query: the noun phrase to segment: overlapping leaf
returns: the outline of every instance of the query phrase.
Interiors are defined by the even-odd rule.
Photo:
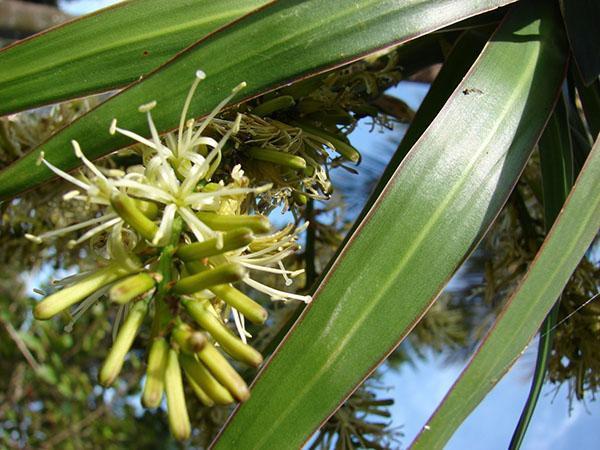
[[[561,292],[569,278],[591,243],[600,227],[600,145],[598,140],[581,172],[565,207],[551,230],[528,272],[504,307],[495,325],[487,334],[477,352],[414,443],[412,449],[441,449],[459,425],[491,389],[514,362],[534,335],[543,319]]]
[[[487,10],[509,3],[515,0],[479,0],[461,1],[413,0],[401,2],[390,0],[296,0],[277,3],[251,15],[201,41],[178,55],[175,59],[104,103],[63,130],[0,174],[0,199],[9,197],[51,178],[53,174],[43,166],[35,165],[40,151],[44,150],[47,160],[64,169],[71,169],[80,165],[70,148],[70,140],[77,139],[88,157],[97,158],[130,143],[126,138],[109,136],[106,131],[112,119],[117,117],[121,126],[143,134],[147,133],[145,117],[136,110],[139,105],[154,100],[159,103],[153,112],[159,131],[176,127],[185,94],[197,69],[203,69],[208,76],[190,110],[191,116],[200,116],[210,111],[238,82],[247,81],[246,97],[254,96],[300,77],[348,62],[374,50],[407,40]]]
[[[20,42],[0,52],[0,115],[6,114],[91,93],[117,88],[134,81],[159,66],[180,51],[220,27],[259,7],[266,5],[270,0],[169,0],[132,0],[84,17]]]
[[[239,408],[213,448],[298,448],[381,361],[414,326],[498,213],[517,179],[550,113],[564,75],[566,51],[558,23],[560,18],[543,1],[520,3],[485,48],[475,64],[431,125],[406,157],[318,290],[313,301],[264,369],[253,387],[251,399]]]

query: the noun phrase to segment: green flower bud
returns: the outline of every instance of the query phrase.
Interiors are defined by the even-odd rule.
[[[194,354],[203,349],[207,342],[206,336],[203,333],[196,331],[188,325],[184,323],[178,323],[171,333],[173,339],[183,352]]]
[[[154,278],[147,273],[140,273],[126,278],[112,286],[109,292],[109,296],[112,301],[120,304],[124,304],[129,302],[140,295],[143,294],[153,288],[155,284]]]
[[[159,211],[157,204],[153,202],[138,199],[134,199],[135,204],[140,211],[147,217],[152,220],[157,219]]]
[[[221,231],[230,231],[238,228],[245,227],[256,233],[264,233],[270,231],[270,223],[268,217],[261,215],[223,215],[210,212],[201,211],[196,213],[196,216],[207,225],[214,230]]]
[[[296,191],[292,191],[292,196],[297,204],[302,206],[307,204],[308,202],[308,196],[303,193]]]
[[[110,201],[113,208],[120,217],[135,230],[148,240],[152,241],[155,235],[158,230],[158,226],[151,220],[136,206],[136,202],[131,198],[125,194],[119,192],[112,195]]]
[[[222,238],[222,246],[219,247],[219,240],[214,238],[201,242],[197,242],[181,246],[177,251],[176,255],[184,261],[198,260],[207,257],[217,255],[244,247],[252,242],[253,238],[252,231],[248,228],[241,228],[225,233]]]
[[[223,284],[209,287],[212,292],[221,299],[244,315],[247,319],[256,324],[262,324],[266,321],[268,314],[266,310],[260,305],[240,291],[229,285]]]
[[[99,289],[133,272],[131,269],[116,264],[112,264],[94,272],[80,281],[73,285],[65,288],[47,297],[35,306],[34,315],[36,319],[41,320],[49,319],[69,307],[81,301]]]
[[[217,381],[203,363],[198,361],[194,356],[184,354],[180,354],[180,360],[186,374],[191,379],[217,404],[222,405],[227,405],[233,403],[234,399],[226,388],[222,384]]]
[[[199,358],[208,368],[212,374],[223,386],[227,388],[234,398],[241,402],[245,401],[249,398],[250,394],[248,387],[244,381],[236,371],[229,363],[223,355],[211,344],[207,343],[203,350],[197,354]]]
[[[326,145],[336,150],[341,155],[347,159],[355,163],[359,163],[361,159],[361,155],[354,147],[338,138],[322,130],[304,122],[293,123],[307,133],[315,136],[327,142]]]
[[[108,386],[112,384],[120,372],[126,355],[130,349],[147,313],[148,306],[146,301],[139,301],[131,309],[120,329],[108,355],[100,371],[99,380],[103,386]]]
[[[148,408],[155,408],[159,406],[161,402],[164,390],[164,378],[167,362],[169,346],[164,338],[158,336],[152,343],[149,354],[148,360],[148,364],[146,372],[146,378],[142,398],[142,404]]]
[[[295,105],[295,101],[293,97],[288,95],[284,95],[263,102],[252,110],[252,113],[256,115],[261,117],[272,114],[274,112],[287,109]]]
[[[219,320],[208,307],[208,300],[203,301],[186,299],[182,301],[190,316],[218,342],[226,352],[234,358],[249,365],[256,367],[262,363],[263,359],[261,354],[248,344],[246,344],[232,334],[226,326],[222,324]]]
[[[177,294],[192,294],[215,285],[224,284],[241,280],[245,276],[246,272],[244,268],[236,264],[230,263],[219,265],[213,269],[209,269],[193,275],[182,278],[173,286],[173,291]]]
[[[175,439],[181,441],[187,439],[191,432],[191,426],[186,406],[181,373],[177,353],[174,349],[169,349],[167,359],[167,363],[165,373],[165,386],[167,401],[167,406],[168,418],[171,432]]]
[[[257,147],[252,147],[246,151],[249,156],[260,161],[264,161],[298,170],[302,170],[306,168],[307,164],[305,159],[299,156],[290,154],[285,152]]]
[[[215,405],[215,402],[188,374],[188,373],[184,371],[185,376],[192,389],[197,397],[204,406],[211,407]]]

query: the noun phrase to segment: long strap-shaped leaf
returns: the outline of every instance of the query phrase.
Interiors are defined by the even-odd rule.
[[[413,444],[413,449],[441,449],[456,429],[517,359],[534,335],[543,319],[559,295],[598,231],[600,225],[600,138],[596,143],[557,221],[552,228],[529,270],[517,289],[504,307],[495,324],[485,337],[477,352],[418,437]]]
[[[52,29],[20,42],[0,52],[0,115],[6,114],[91,93],[117,88],[130,83],[154,69],[180,51],[218,28],[271,1],[267,0],[135,0],[119,4]]]
[[[549,115],[564,74],[566,52],[556,16],[541,1],[520,3],[486,46],[481,55],[434,121],[404,160],[384,191],[343,251],[315,295],[314,299],[261,373],[253,387],[251,399],[239,408],[214,445],[217,449],[236,448],[253,449],[298,448],[400,342],[423,314],[499,212],[521,171]]]
[[[172,61],[79,119],[0,174],[0,200],[51,178],[53,174],[44,166],[35,165],[41,149],[48,160],[57,166],[67,170],[78,166],[80,162],[70,149],[70,140],[77,139],[88,157],[96,158],[131,143],[124,137],[112,137],[106,132],[112,119],[118,117],[120,126],[142,134],[148,134],[145,116],[136,111],[139,105],[156,99],[159,106],[152,111],[159,131],[176,127],[183,101],[197,69],[204,69],[207,77],[190,109],[190,115],[196,117],[205,114],[214,107],[241,81],[247,81],[246,96],[253,96],[304,75],[348,62],[374,50],[406,40],[514,0],[408,0],[400,2],[393,0],[287,0],[250,15],[182,52]]]
[[[574,174],[573,155],[567,110],[564,98],[561,96],[538,144],[539,150],[543,193],[544,221],[547,232],[558,216],[566,200],[574,182]],[[560,297],[544,321],[539,331],[540,335],[535,369],[529,394],[518,423],[510,443],[509,450],[516,450],[520,448],[546,378],[547,367],[553,345],[554,331],[558,317],[560,302]]]

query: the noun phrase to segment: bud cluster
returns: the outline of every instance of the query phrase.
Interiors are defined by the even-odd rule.
[[[165,393],[171,431],[177,439],[186,439],[192,432],[184,396],[183,382],[184,378],[202,403],[209,406],[248,400],[249,389],[226,356],[251,367],[258,367],[264,358],[247,342],[246,319],[255,324],[264,324],[268,312],[245,292],[258,291],[275,300],[310,301],[310,296],[289,293],[261,283],[254,274],[264,272],[281,276],[288,287],[303,270],[286,270],[283,260],[299,250],[297,240],[306,225],[297,228],[291,224],[274,233],[268,217],[255,213],[252,205],[256,197],[270,191],[271,183],[253,187],[239,164],[233,167],[227,178],[215,179],[221,164],[223,149],[232,135],[239,131],[241,119],[239,114],[218,141],[204,133],[219,112],[244,85],[240,84],[204,120],[187,119],[187,112],[195,90],[205,73],[199,72],[185,101],[178,130],[160,137],[154,124],[151,112],[157,102],[140,106],[139,111],[147,116],[150,133],[148,138],[118,127],[114,119],[109,132],[122,134],[135,140],[141,153],[141,164],[132,166],[125,171],[101,168],[88,160],[76,141],[72,142],[76,155],[87,169],[75,177],[56,167],[40,155],[40,162],[76,187],[64,195],[65,199],[85,202],[99,207],[99,214],[89,220],[27,238],[39,243],[67,233],[85,231],[69,243],[73,247],[90,240],[94,248],[101,247],[101,257],[97,269],[62,280],[60,289],[39,302],[33,311],[36,319],[49,319],[74,306],[74,320],[105,295],[126,314],[115,335],[113,344],[99,373],[99,382],[107,387],[114,383],[141,328],[150,320],[151,339],[142,402],[148,408],[158,407]],[[232,321],[238,335],[230,329]]]

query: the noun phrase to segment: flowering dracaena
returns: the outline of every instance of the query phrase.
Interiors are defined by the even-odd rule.
[[[75,153],[88,171],[77,176],[64,172],[40,156],[40,162],[75,186],[64,198],[92,203],[102,207],[102,214],[86,221],[28,238],[39,243],[70,232],[88,229],[79,238],[69,243],[74,246],[106,236],[104,258],[95,270],[70,277],[59,283],[61,288],[37,304],[33,314],[39,319],[48,319],[75,305],[74,320],[105,295],[129,312],[119,328],[99,376],[101,384],[108,386],[115,381],[137,334],[149,315],[152,319],[146,378],[142,400],[147,407],[157,407],[166,393],[171,431],[178,440],[188,438],[191,429],[183,395],[182,381],[184,377],[200,400],[208,406],[246,400],[249,395],[248,387],[223,354],[254,367],[262,364],[262,356],[247,343],[246,319],[259,325],[267,319],[267,311],[242,291],[237,284],[266,294],[273,299],[310,301],[310,297],[282,291],[258,281],[255,273],[266,272],[282,276],[287,286],[301,271],[286,270],[283,260],[298,250],[297,236],[303,229],[290,225],[272,233],[269,219],[248,209],[248,200],[269,191],[271,185],[252,186],[239,164],[233,168],[227,182],[212,179],[221,162],[223,146],[239,128],[240,115],[218,142],[204,133],[217,114],[245,84],[241,83],[204,120],[187,119],[187,112],[197,86],[205,75],[199,70],[183,106],[178,130],[160,137],[152,118],[153,102],[140,106],[139,111],[147,116],[150,135],[145,137],[119,127],[114,119],[109,132],[122,134],[136,140],[142,163],[124,171],[99,168],[87,158],[77,142],[72,142]],[[237,337],[227,324],[232,320],[237,332]]]

